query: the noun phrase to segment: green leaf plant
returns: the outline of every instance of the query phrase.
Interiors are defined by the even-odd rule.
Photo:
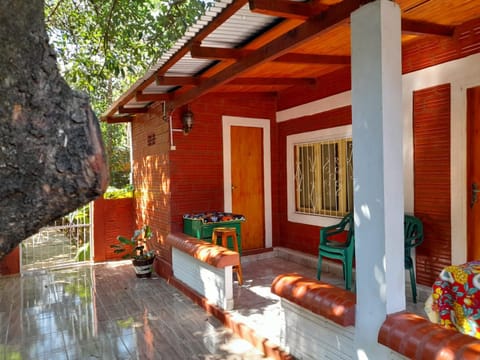
[[[145,260],[153,258],[155,254],[153,250],[145,251],[145,246],[148,239],[152,238],[153,234],[151,229],[147,224],[141,228],[135,230],[131,238],[129,238],[122,236],[117,236],[118,244],[113,244],[109,246],[114,249],[114,253],[119,254],[126,253],[121,257],[124,259],[128,259]]]

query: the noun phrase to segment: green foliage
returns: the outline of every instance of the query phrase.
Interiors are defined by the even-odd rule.
[[[113,101],[129,88],[138,77],[143,75],[184,33],[187,28],[203,13],[208,5],[205,1],[198,0],[45,0],[45,19],[50,41],[57,53],[57,59],[61,73],[72,88],[88,93],[94,110],[98,115],[106,111]],[[126,124],[112,125],[101,124],[111,173],[111,184],[119,188],[128,184],[129,174],[129,148]]]
[[[123,123],[113,124],[101,123],[101,125],[106,153],[109,160],[110,176],[110,185],[118,188],[122,188],[126,186],[130,183],[130,146],[127,134],[127,125]]]
[[[152,237],[153,235],[151,228],[147,224],[140,229],[135,230],[131,238],[127,238],[123,236],[118,236],[117,239],[120,244],[113,244],[109,246],[114,249],[114,253],[118,254],[127,253],[122,257],[125,259],[132,258],[140,260],[150,259],[154,257],[154,250],[144,251],[146,241]]]
[[[78,249],[76,253],[75,260],[77,262],[89,261],[91,257],[90,254],[90,242],[87,242]]]
[[[132,185],[128,185],[122,189],[118,189],[114,187],[108,187],[107,191],[103,194],[104,199],[113,199],[132,198],[133,196],[133,190],[134,190]]]

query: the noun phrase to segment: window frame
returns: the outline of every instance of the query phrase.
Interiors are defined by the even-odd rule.
[[[287,205],[288,221],[298,223],[319,226],[328,226],[337,223],[339,217],[335,216],[302,214],[296,212],[295,199],[296,195],[295,186],[295,165],[294,161],[295,157],[294,150],[295,145],[307,143],[318,142],[330,140],[338,140],[352,137],[352,125],[344,125],[325,129],[288,135],[286,139],[286,156],[287,192]]]

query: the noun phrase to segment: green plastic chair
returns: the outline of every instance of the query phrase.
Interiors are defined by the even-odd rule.
[[[343,269],[343,273],[345,281],[345,287],[347,290],[351,290],[352,278],[352,272],[354,252],[354,229],[353,214],[349,213],[337,224],[325,227],[320,230],[320,237],[319,252],[317,268],[317,279],[320,280],[321,275],[322,259],[323,257],[340,260],[342,261]],[[335,235],[342,233],[342,232],[347,231],[347,238],[345,242],[342,242],[335,239]]]
[[[422,243],[424,238],[423,227],[421,220],[414,216],[408,215],[404,215],[404,228],[405,250],[405,267],[410,273],[410,280],[412,292],[413,302],[416,303],[417,292],[416,289],[416,280],[415,273],[414,264],[412,256],[412,249],[418,246]]]

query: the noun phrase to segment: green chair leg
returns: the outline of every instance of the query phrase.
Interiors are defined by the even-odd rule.
[[[347,253],[346,256],[345,260],[343,264],[344,273],[345,285],[346,290],[350,290],[352,285],[352,274],[353,270],[352,269],[353,257],[353,253]]]
[[[316,276],[317,280],[320,280],[321,276],[322,264],[322,256],[320,256],[318,257],[317,270],[317,274]]]
[[[416,286],[416,282],[415,275],[413,267],[409,269],[410,271],[410,278],[412,293],[413,301],[414,303],[418,302],[416,300],[417,295]]]

